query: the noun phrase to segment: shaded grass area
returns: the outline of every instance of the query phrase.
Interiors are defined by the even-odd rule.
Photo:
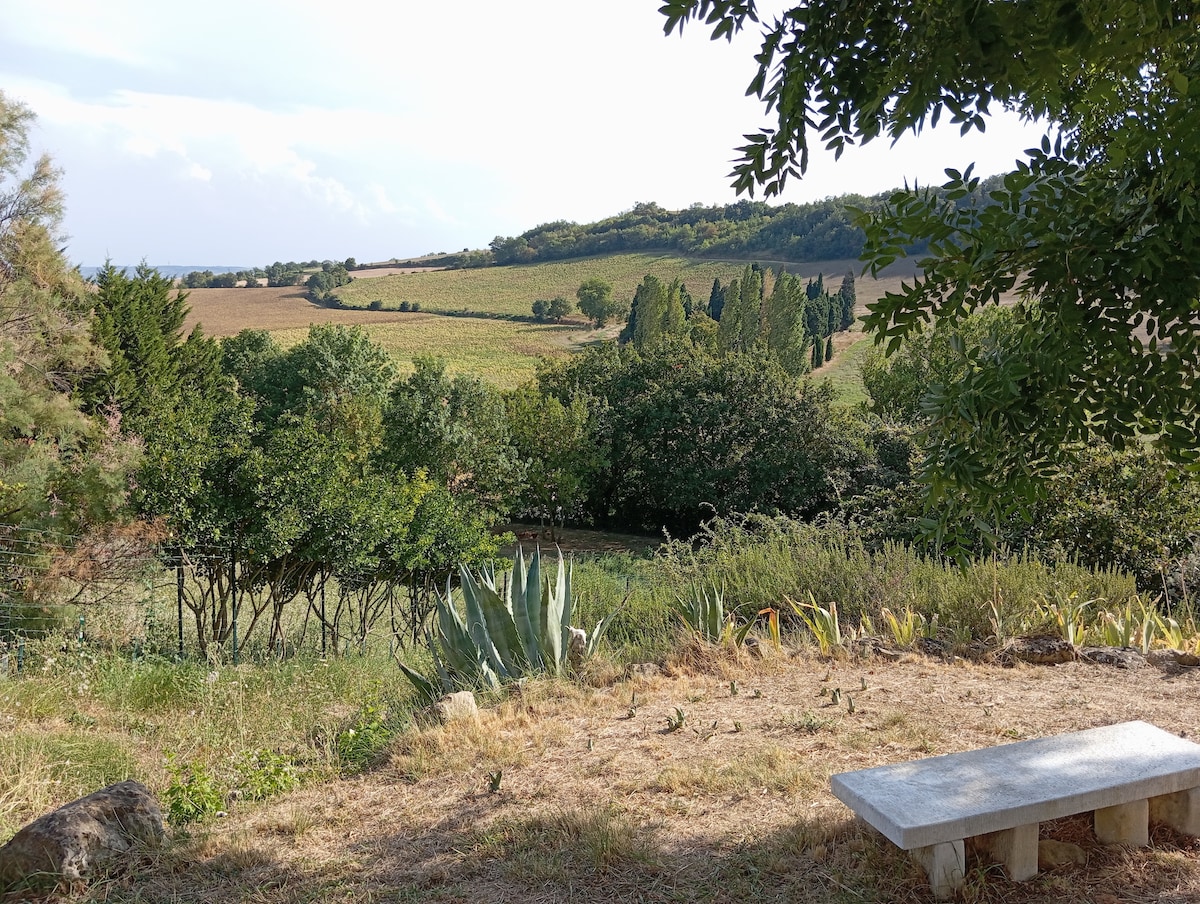
[[[386,656],[332,660],[298,659],[262,666],[211,665],[153,657],[136,661],[121,653],[60,652],[51,641],[29,645],[26,676],[0,683],[0,839],[39,814],[115,781],[135,777],[161,794],[171,782],[167,761],[201,765],[227,793],[245,789],[246,781],[264,783],[271,777],[248,775],[246,763],[260,756],[312,780],[343,772],[356,751],[345,743],[348,731],[362,728],[368,708],[404,723],[410,689]]]

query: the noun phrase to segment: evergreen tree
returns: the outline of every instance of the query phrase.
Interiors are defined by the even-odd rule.
[[[662,341],[668,306],[668,296],[666,287],[655,276],[647,275],[636,290],[634,303],[638,313],[637,322],[633,332],[633,344],[640,351],[652,350]]]
[[[679,288],[680,299],[684,309],[686,319],[690,319],[697,309],[694,300],[684,284],[681,284]]]
[[[815,370],[821,367],[824,363],[824,351],[825,347],[824,343],[818,338],[813,342],[812,351],[812,368]]]
[[[842,281],[838,294],[842,311],[840,329],[845,330],[850,329],[855,321],[854,309],[856,304],[856,291],[854,273],[848,270]]]
[[[137,450],[120,436],[116,413],[89,417],[81,408],[77,388],[103,364],[104,354],[91,338],[90,317],[91,294],[62,254],[56,235],[63,209],[57,171],[45,155],[27,166],[32,112],[0,91],[0,527],[48,529],[78,533],[116,518],[125,501],[125,475]],[[27,597],[34,573],[51,564],[32,557],[13,556],[6,532],[0,529],[0,612],[5,601]],[[0,632],[7,628],[0,614]]]
[[[686,324],[688,316],[683,300],[685,290],[677,277],[669,288],[663,318],[663,335],[681,335],[687,332]]]
[[[807,297],[799,278],[782,271],[774,281],[770,296],[764,301],[765,339],[768,352],[793,376],[807,372],[811,366],[811,342],[807,341],[804,319]]]
[[[824,357],[825,361],[829,361],[832,360],[834,353],[832,336],[827,338],[825,346]]]
[[[715,321],[720,321],[725,303],[725,291],[722,287],[718,278],[714,278],[713,285],[710,293],[707,313]]]
[[[745,268],[741,285],[741,303],[739,307],[739,346],[741,351],[748,351],[754,347],[760,333],[764,285],[762,269],[755,263]]]
[[[739,280],[735,278],[725,287],[721,304],[721,311],[718,319],[718,344],[722,355],[739,350],[742,293]]]
[[[194,389],[200,373],[185,374],[185,362],[199,363],[211,380],[217,378],[213,367],[218,353],[197,325],[185,343],[180,340],[187,312],[186,294],[177,290],[171,279],[142,263],[131,276],[108,263],[95,277],[93,335],[109,354],[109,366],[86,384],[85,397],[95,410],[114,404],[126,420],[123,426],[126,431],[138,432],[156,411],[176,405],[185,380],[191,380]]]

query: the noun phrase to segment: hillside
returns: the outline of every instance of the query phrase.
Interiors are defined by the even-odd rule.
[[[333,323],[361,325],[407,372],[415,355],[444,356],[452,373],[473,373],[508,389],[533,376],[538,359],[566,355],[588,343],[614,337],[616,328],[595,331],[581,315],[573,315],[560,324],[529,322],[532,301],[562,296],[574,302],[576,288],[587,279],[598,278],[613,284],[615,294],[631,297],[638,283],[649,273],[667,281],[679,276],[694,296],[707,298],[714,278],[726,283],[742,273],[746,260],[711,261],[661,254],[624,254],[565,261],[463,270],[423,269],[398,272],[393,266],[355,270],[352,282],[334,292],[343,309],[316,305],[302,287],[188,290],[191,310],[184,329],[200,324],[208,336],[231,336],[246,328],[271,331],[286,347],[301,341],[311,323]],[[895,291],[914,271],[912,261],[902,259],[877,278],[857,276],[858,311],[888,291]],[[837,259],[796,265],[760,260],[763,266],[786,269],[808,279],[820,273],[836,285],[846,272],[858,272],[862,266],[855,260]],[[849,402],[862,398],[855,361],[848,358],[824,370]],[[856,331],[836,339],[839,350],[857,341],[862,335]],[[420,312],[399,312],[401,302],[419,303]],[[380,301],[384,310],[366,310],[372,301]]]

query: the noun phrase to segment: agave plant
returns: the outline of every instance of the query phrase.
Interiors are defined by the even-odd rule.
[[[677,597],[671,608],[689,630],[704,641],[715,644],[729,644],[741,646],[753,625],[753,620],[748,621],[739,627],[735,625],[734,613],[725,611],[723,588],[712,587],[711,594],[705,587],[693,584],[690,597]],[[773,636],[778,647],[777,619],[770,622],[775,629]],[[757,615],[769,613],[774,617],[774,610],[764,608]]]
[[[824,656],[832,655],[842,647],[843,639],[840,627],[836,603],[830,602],[827,609],[818,605],[810,590],[808,603],[798,603],[790,598],[786,598],[792,609],[802,620],[817,641],[820,653]]]
[[[449,585],[437,602],[435,628],[428,637],[437,677],[428,677],[399,662],[401,670],[427,700],[463,688],[498,688],[505,683],[533,674],[562,675],[574,657],[585,658],[593,654],[617,611],[609,613],[588,636],[570,625],[573,606],[571,589],[572,571],[559,553],[555,581],[543,573],[540,550],[535,550],[528,564],[520,550],[514,558],[512,580],[498,585],[494,570],[486,565],[476,577],[466,566],[459,567],[464,615],[455,604]]]

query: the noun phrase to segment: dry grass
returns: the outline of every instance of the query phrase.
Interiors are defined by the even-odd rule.
[[[374,773],[299,791],[266,805],[241,810],[191,840],[182,840],[135,879],[116,880],[90,893],[90,900],[129,901],[497,901],[914,902],[931,900],[921,873],[904,854],[856,821],[827,791],[830,773],[1139,718],[1190,736],[1200,731],[1199,674],[1166,677],[1153,669],[1127,673],[1085,663],[1011,668],[925,660],[828,662],[776,654],[758,662],[726,658],[700,671],[677,659],[671,672],[597,688],[535,682],[486,709],[479,728],[425,727],[397,742],[389,762]],[[975,903],[1200,901],[1200,844],[1157,827],[1151,849],[1129,851],[1098,846],[1084,817],[1043,826],[1043,834],[1083,845],[1088,865],[1059,867],[1018,886],[984,861],[970,860],[964,899]],[[685,728],[668,732],[665,720],[678,706],[689,716]],[[504,774],[499,793],[488,793],[487,774],[499,768]]]

